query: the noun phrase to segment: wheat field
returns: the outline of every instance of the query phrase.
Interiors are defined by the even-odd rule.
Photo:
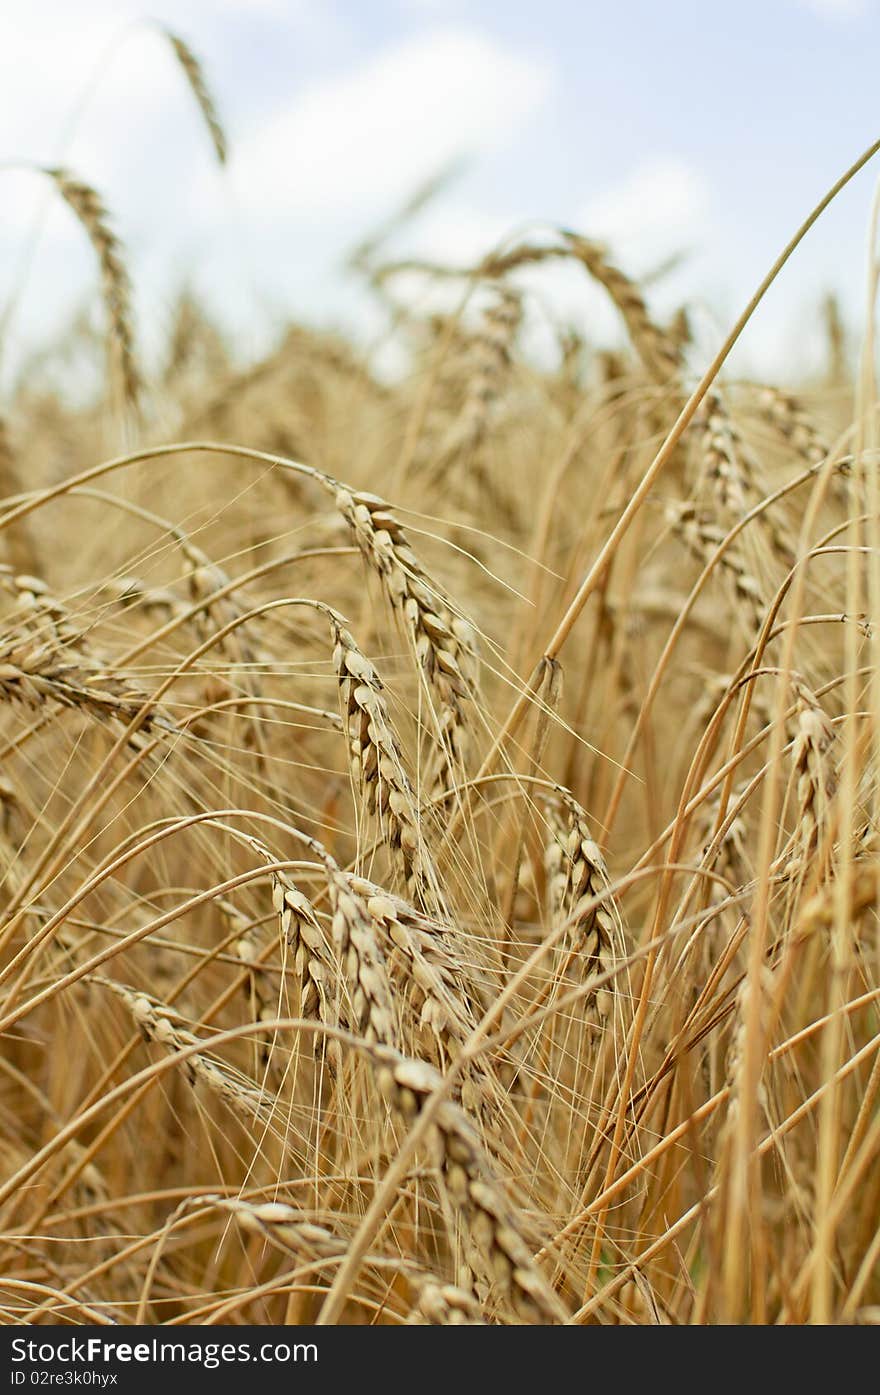
[[[564,228],[509,242],[468,267],[392,260],[385,247],[432,187],[352,254],[350,271],[386,309],[406,372],[380,377],[359,344],[294,323],[265,359],[241,369],[203,307],[181,295],[159,367],[141,366],[126,257],[101,197],[77,171],[33,170],[92,243],[102,326],[79,325],[21,374],[2,410],[0,1064],[0,1319],[3,1323],[714,1324],[876,1323],[880,1318],[880,848],[878,844],[880,533],[872,340],[853,367],[833,301],[827,305],[827,368],[798,389],[744,380],[699,359],[686,307],[662,324],[609,249]],[[601,344],[560,325],[553,363],[534,361],[522,344],[532,279],[560,261],[600,284],[618,313],[626,344]],[[227,143],[209,82],[191,48],[173,33],[168,41],[222,163]],[[101,390],[87,401],[64,395],[51,361],[84,353],[103,365]],[[454,310],[429,313],[398,292],[412,272],[455,293]]]

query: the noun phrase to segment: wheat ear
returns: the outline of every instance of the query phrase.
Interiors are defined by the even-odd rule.
[[[567,1316],[560,1300],[534,1261],[532,1249],[524,1237],[522,1223],[507,1201],[472,1124],[460,1107],[445,1099],[435,1113],[433,1133],[438,1167],[450,1198],[462,1216],[469,1245],[468,1262],[473,1272],[498,1289],[521,1320],[563,1322]],[[384,1097],[410,1123],[419,1113],[426,1099],[440,1087],[443,1077],[425,1062],[411,1060],[391,1051],[374,1049],[371,1055],[375,1065],[377,1082]]]
[[[569,792],[561,789],[547,805],[550,834],[545,850],[549,910],[552,926],[566,925],[563,947],[581,968],[584,976],[611,974],[622,956],[623,934],[619,911],[610,891],[610,882],[602,854],[592,835],[585,812]],[[608,1018],[613,1006],[613,980],[609,978],[608,985],[597,990],[594,1001],[598,1016]]]
[[[91,186],[76,178],[67,170],[55,167],[43,170],[75,215],[88,236],[98,260],[101,273],[104,301],[109,324],[111,350],[118,364],[124,401],[135,411],[140,406],[141,378],[135,356],[131,285],[121,244],[110,225],[108,215],[100,196]]]
[[[478,662],[475,631],[469,622],[454,613],[415,555],[401,526],[386,501],[371,493],[355,492],[341,486],[336,491],[336,505],[350,527],[363,556],[379,576],[391,606],[400,619],[413,648],[416,661],[437,701],[435,713],[441,749],[440,768],[435,777],[435,787],[444,787],[444,782],[455,784],[457,773],[466,765],[468,721],[467,706],[475,699]]]
[[[214,98],[206,78],[202,64],[190,46],[180,35],[164,26],[160,26],[171,47],[186,78],[191,91],[206,124],[218,162],[222,167],[226,164],[228,153],[227,140]]]

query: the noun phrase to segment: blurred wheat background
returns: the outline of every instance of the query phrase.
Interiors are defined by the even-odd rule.
[[[383,218],[348,241],[343,278],[371,314],[369,335],[288,317],[264,351],[243,357],[224,315],[189,286],[140,336],[137,283],[111,209],[85,169],[23,154],[2,176],[36,191],[35,228],[61,218],[88,254],[89,304],[37,352],[19,326],[41,262],[19,261],[7,301],[0,445],[0,744],[0,1118],[0,1319],[6,1323],[875,1323],[880,1317],[880,846],[878,842],[880,506],[871,270],[863,328],[844,287],[812,285],[810,354],[759,376],[740,357],[715,363],[675,256],[638,278],[591,228],[531,223],[465,257],[452,242],[434,256],[410,233],[456,179],[448,161],[425,167]],[[143,28],[190,102],[189,120],[221,173],[233,148],[221,97],[189,37],[155,24]],[[859,258],[870,216],[870,167],[840,195],[862,201],[839,257]],[[607,307],[595,324],[577,309],[583,284]],[[753,318],[781,313],[777,284]],[[810,207],[791,207],[780,248]]]

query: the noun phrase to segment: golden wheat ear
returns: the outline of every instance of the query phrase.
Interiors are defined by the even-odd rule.
[[[49,167],[42,170],[72,211],[89,238],[99,264],[104,302],[108,323],[111,358],[117,366],[125,404],[137,412],[139,407],[142,383],[135,350],[131,283],[126,264],[122,244],[112,229],[107,211],[100,196],[94,188],[62,167]]]
[[[206,125],[218,163],[224,167],[228,157],[228,142],[215,100],[206,78],[203,66],[191,47],[179,34],[160,24],[160,31],[170,44],[188,84]]]

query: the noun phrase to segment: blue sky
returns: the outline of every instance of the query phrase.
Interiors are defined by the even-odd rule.
[[[408,232],[403,248],[456,260],[477,255],[516,226],[562,221],[613,244],[624,267],[644,271],[679,249],[690,254],[682,270],[657,292],[661,309],[685,295],[696,303],[700,353],[709,353],[805,212],[879,131],[880,3],[876,0],[617,0],[530,0],[526,3],[443,0],[155,0],[150,11],[185,35],[204,59],[229,129],[234,158],[227,173],[218,173],[180,77],[157,34],[136,23],[144,8],[127,0],[35,0],[0,12],[0,160],[65,161],[101,189],[130,252],[144,339],[159,339],[176,284],[190,279],[231,329],[243,356],[256,351],[286,314],[373,331],[370,311],[340,270],[344,252],[423,178],[457,155],[468,160],[462,174]],[[854,322],[863,314],[867,224],[880,163],[846,191],[787,271],[745,341],[740,365],[762,371],[800,370],[820,349],[816,302],[827,287],[838,289]],[[6,364],[53,330],[95,287],[88,251],[63,208],[48,213],[32,174],[4,173],[0,223],[0,306],[18,286]],[[534,280],[535,310],[610,335],[616,329],[601,296],[561,273]],[[23,263],[36,224],[41,228],[37,251]]]

